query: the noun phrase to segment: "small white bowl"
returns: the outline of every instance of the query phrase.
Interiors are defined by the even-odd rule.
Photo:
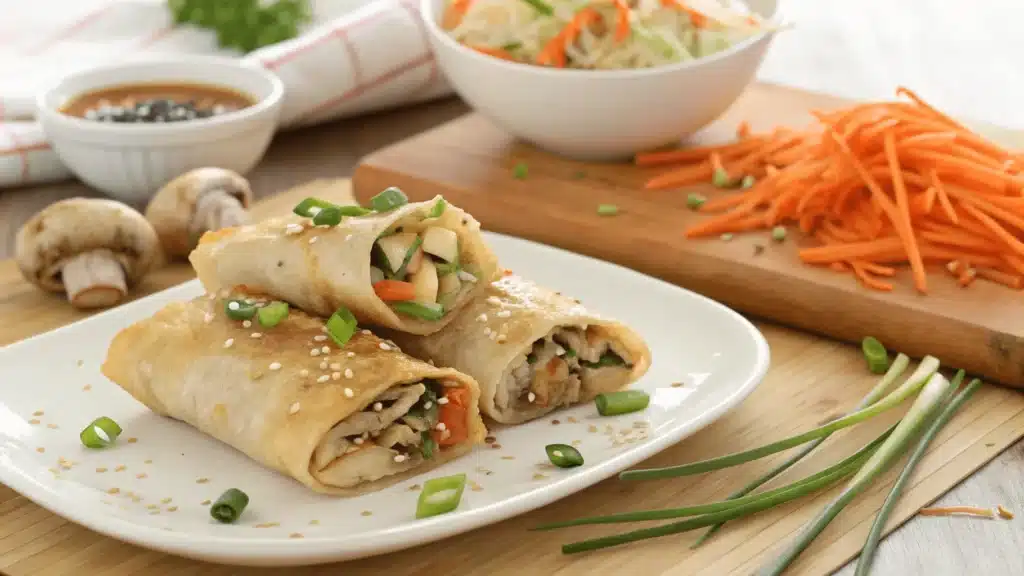
[[[277,126],[284,93],[283,83],[270,71],[226,58],[185,56],[138,61],[94,68],[70,75],[37,96],[37,114],[45,134],[61,161],[82,181],[126,203],[143,204],[163,185],[184,172],[206,166],[214,166],[245,174],[259,162],[268,147]],[[110,123],[87,120],[64,114],[59,110],[72,99],[84,93],[112,86],[165,82],[202,84],[227,88],[252,96],[258,102],[249,107],[219,116],[174,123]]]
[[[421,16],[426,23],[433,52],[455,91],[474,109],[515,136],[554,153],[581,160],[603,161],[623,159],[637,152],[672,143],[704,127],[728,109],[754,77],[775,32],[763,32],[714,55],[682,63],[643,69],[611,70],[555,69],[511,62],[478,53],[456,42],[438,26],[446,0],[420,0]],[[777,0],[748,0],[749,9],[772,21],[778,21]]]

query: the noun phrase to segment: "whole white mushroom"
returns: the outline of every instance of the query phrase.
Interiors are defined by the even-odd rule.
[[[64,292],[72,306],[83,309],[107,307],[122,302],[129,288],[162,262],[158,236],[152,226],[139,212],[120,202],[104,199],[72,198],[54,203],[33,216],[19,231],[16,238],[15,256],[19,269],[27,280],[47,291]]]

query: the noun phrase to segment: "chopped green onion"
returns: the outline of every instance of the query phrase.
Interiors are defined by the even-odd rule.
[[[337,206],[337,208],[342,216],[348,216],[357,217],[367,215],[373,213],[373,210],[354,205]]]
[[[787,235],[787,229],[783,226],[780,225],[773,228],[771,234],[773,240],[777,242],[781,242],[785,240]]]
[[[340,208],[335,206],[322,209],[313,216],[312,221],[314,225],[336,226],[342,222],[342,214]]]
[[[870,336],[863,339],[862,344],[862,349],[870,371],[876,374],[884,374],[888,368],[888,355],[886,350],[879,340]]]
[[[860,410],[856,411],[811,430],[758,448],[683,465],[670,467],[627,471],[620,473],[620,480],[641,480],[665,478],[698,474],[732,466],[758,459],[829,435],[834,432],[861,422],[897,406],[905,400],[919,391],[939,368],[939,360],[927,355],[920,363],[917,368],[900,386],[880,400]]]
[[[782,574],[789,566],[852,500],[861,493],[896,460],[901,457],[910,441],[929,425],[936,412],[952,390],[950,382],[938,372],[933,372],[907,413],[896,426],[892,433],[850,480],[840,495],[826,505],[816,517],[806,524],[791,545],[787,547],[779,557],[767,564],[757,573],[761,576],[776,576]]]
[[[338,346],[344,347],[354,334],[357,327],[357,321],[353,314],[347,308],[341,307],[330,317],[326,323],[328,334]]]
[[[404,280],[406,276],[408,266],[423,242],[423,237],[417,236],[408,249],[398,270],[393,273],[393,278],[400,280]]]
[[[516,164],[513,168],[513,177],[517,179],[525,179],[528,174],[528,167],[526,163],[520,163]]]
[[[545,446],[545,450],[551,463],[560,468],[570,468],[580,466],[584,464],[584,460],[581,454],[575,447],[565,444],[550,444]]]
[[[405,205],[409,202],[408,198],[398,187],[389,187],[371,198],[370,204],[373,209],[379,212],[387,212]]]
[[[425,482],[419,496],[416,511],[416,519],[424,518],[447,513],[456,509],[460,503],[466,482],[466,474],[458,474],[456,475],[430,479]]]
[[[553,7],[542,0],[522,0],[534,8],[538,12],[544,15],[549,16],[553,15],[554,13]]]
[[[625,365],[625,361],[623,359],[613,352],[603,353],[597,362],[588,362],[584,361],[580,363],[587,367],[594,368],[616,366],[621,366]]]
[[[726,171],[719,168],[714,171],[712,179],[712,183],[715,187],[722,188],[729,188],[733,186],[733,182]]]
[[[695,193],[690,193],[687,197],[687,207],[692,210],[696,210],[700,208],[706,201],[706,197],[702,195]]]
[[[597,214],[603,216],[613,216],[619,214],[619,206],[612,204],[599,204],[597,208]]]
[[[595,399],[598,412],[603,416],[609,416],[629,413],[644,410],[649,405],[650,399],[648,394],[640,390],[626,390],[622,391],[599,394]]]
[[[522,47],[522,42],[512,42],[502,46],[502,49],[506,51],[513,51],[518,49]]]
[[[730,241],[734,238],[734,234],[732,233],[724,233],[720,235],[720,239],[725,242],[729,242]]]
[[[447,202],[443,197],[439,197],[428,213],[426,218],[437,218],[441,216],[445,211],[447,207]]]
[[[215,519],[223,523],[232,523],[238,519],[249,503],[249,497],[243,492],[235,488],[232,488],[225,491],[212,505],[210,509],[210,515]]]
[[[271,328],[277,325],[287,317],[289,312],[289,307],[288,303],[280,301],[274,301],[263,307],[258,309],[257,316],[258,322],[262,327]]]
[[[570,348],[565,348],[566,352],[565,353],[565,357],[568,358],[573,358],[577,356],[577,352],[574,349]]]
[[[444,315],[444,308],[439,304],[429,304],[410,301],[403,301],[399,302],[392,302],[390,307],[397,312],[420,319],[430,321],[440,320]]]
[[[741,184],[741,189],[748,189],[752,187],[756,182],[755,177],[751,175],[747,175],[742,178]]]
[[[337,206],[332,203],[313,197],[308,197],[300,202],[293,208],[293,212],[298,215],[304,217],[312,217],[324,209],[333,208],[337,208]]]
[[[225,305],[225,311],[228,317],[234,320],[244,320],[251,319],[256,313],[256,308],[254,305],[242,300],[233,299],[226,302]]]
[[[531,364],[536,363],[537,359],[537,358],[536,354],[530,352],[527,356],[527,362]]]
[[[421,453],[423,458],[428,460],[432,458],[437,447],[436,443],[432,436],[431,432],[427,431],[421,432]]]
[[[953,397],[921,437],[882,505],[871,528],[857,564],[854,576],[865,576],[869,574],[874,555],[888,519],[913,471],[924,455],[931,442],[962,405],[981,386],[981,380],[973,379],[966,387]],[[951,383],[951,392],[956,391],[965,376],[965,371],[959,370]]]
[[[96,419],[83,429],[79,436],[84,446],[91,448],[104,448],[114,443],[122,431],[121,427],[112,419],[104,416]]]

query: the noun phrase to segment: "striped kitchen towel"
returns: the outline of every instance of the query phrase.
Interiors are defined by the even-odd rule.
[[[18,3],[18,9],[0,8],[0,188],[61,180],[72,176],[49,146],[38,124],[33,121],[35,94],[71,71],[101,64],[156,55],[183,54],[241,55],[217,47],[213,32],[189,27],[174,27],[164,0],[46,0]],[[419,16],[416,0],[314,0],[314,24],[296,39],[257,50],[244,57],[277,72],[287,88],[281,128],[292,128],[433,99],[450,93],[450,89],[439,72],[429,49],[426,30]]]

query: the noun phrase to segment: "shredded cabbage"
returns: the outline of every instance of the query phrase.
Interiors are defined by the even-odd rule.
[[[565,0],[451,0],[441,24],[455,40],[469,47],[490,55],[523,63],[582,69],[628,69],[653,67],[700,58],[725,50],[739,42],[765,30],[765,21],[734,0]],[[620,32],[621,19],[627,19],[628,28]]]

